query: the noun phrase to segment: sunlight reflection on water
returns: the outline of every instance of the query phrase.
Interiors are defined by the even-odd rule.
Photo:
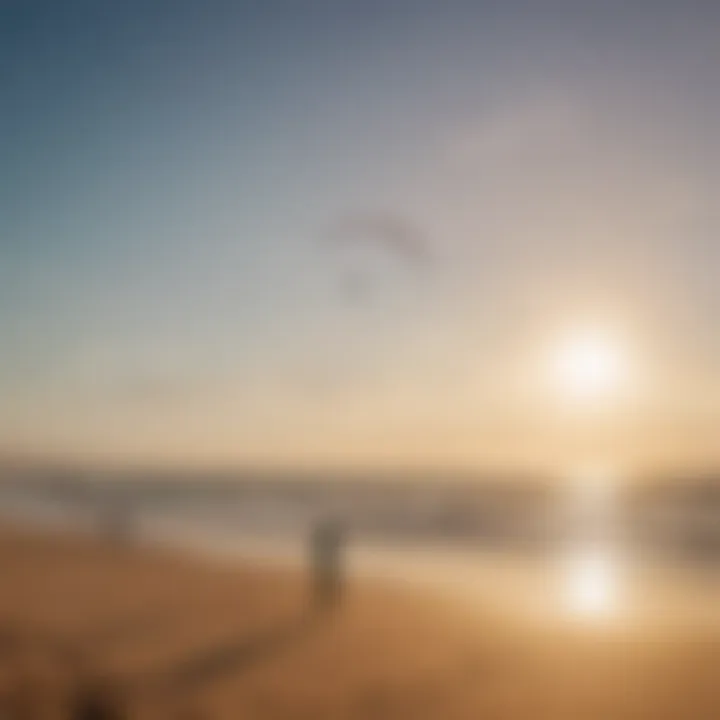
[[[620,599],[619,575],[615,558],[602,548],[590,548],[577,551],[575,556],[571,557],[565,573],[564,586],[564,608],[573,615],[589,618],[606,616],[616,610]]]
[[[569,530],[568,547],[563,565],[561,606],[569,615],[588,619],[606,617],[619,610],[621,595],[620,579],[617,554],[612,546],[616,516],[614,489],[618,479],[617,473],[600,466],[594,466],[577,471],[570,476],[566,509]]]

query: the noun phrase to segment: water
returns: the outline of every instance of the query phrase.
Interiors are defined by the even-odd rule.
[[[520,520],[501,522],[505,534],[448,532],[447,515],[436,516],[435,533],[427,532],[432,523],[420,522],[429,505],[409,496],[395,525],[387,518],[388,507],[373,499],[361,513],[356,505],[350,514],[331,493],[321,502],[298,502],[296,492],[286,496],[283,491],[258,497],[217,498],[212,492],[177,493],[160,502],[149,500],[147,489],[132,492],[132,531],[137,542],[180,548],[220,563],[258,562],[286,567],[302,567],[306,562],[308,534],[315,521],[331,512],[346,512],[347,522],[356,524],[346,553],[350,577],[374,578],[442,595],[467,607],[491,608],[528,622],[559,622],[590,626],[655,624],[662,627],[688,626],[720,629],[717,556],[650,552],[620,520],[626,509],[609,487],[585,480],[567,486],[548,503],[528,502],[542,522],[524,510]],[[10,522],[101,534],[107,521],[102,501],[54,496],[17,485],[0,488],[0,511]],[[519,531],[525,524],[544,528],[545,535]],[[509,506],[495,505],[497,514],[516,512]],[[385,513],[385,526],[376,522],[378,513]]]

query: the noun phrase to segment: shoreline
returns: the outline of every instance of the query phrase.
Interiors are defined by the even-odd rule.
[[[407,542],[384,542],[351,538],[346,549],[347,574],[353,583],[431,596],[457,611],[480,604],[487,610],[511,615],[512,622],[553,625],[583,624],[586,620],[571,617],[564,605],[576,558],[570,553],[537,554],[454,544]],[[679,631],[690,628],[720,633],[720,620],[713,597],[720,597],[720,574],[716,566],[691,566],[666,562],[646,563],[619,554],[611,560],[616,563],[620,605],[606,616],[586,619],[589,627],[596,623],[607,631],[620,624],[626,631],[630,624],[642,632],[654,626],[667,631],[677,625]],[[308,565],[307,537],[303,534],[280,536],[213,529],[174,518],[168,522],[151,518],[139,525],[130,545],[136,552],[161,553],[232,571],[247,567],[259,567],[281,573],[304,574]],[[0,518],[0,526],[39,535],[74,536],[90,544],[102,544],[108,541],[92,522],[78,523],[74,516],[57,523],[30,512],[21,520]],[[507,599],[530,597],[534,603],[516,603]]]

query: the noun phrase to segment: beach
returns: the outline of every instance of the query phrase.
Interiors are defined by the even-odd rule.
[[[720,639],[713,626],[665,625],[626,627],[521,623],[478,595],[473,604],[452,602],[450,596],[424,591],[418,586],[351,576],[341,605],[325,613],[312,610],[304,569],[249,559],[217,562],[179,550],[114,545],[88,535],[7,528],[0,533],[1,582],[0,607],[2,700],[6,718],[76,718],[79,698],[92,694],[132,718],[413,718],[493,718],[513,720],[673,719],[714,720],[720,708],[717,668],[720,660]]]

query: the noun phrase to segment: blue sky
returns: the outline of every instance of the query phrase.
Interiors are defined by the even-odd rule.
[[[0,26],[3,108],[0,118],[0,429],[10,450],[180,461],[377,462],[418,458],[416,447],[443,445],[436,457],[481,463],[533,403],[522,395],[518,357],[533,359],[550,327],[602,316],[626,324],[659,379],[652,408],[675,418],[717,412],[719,265],[717,208],[719,92],[717,88],[719,11],[709,3],[412,2],[42,1],[3,2]],[[377,218],[387,218],[415,233],[429,261],[419,268],[395,248]],[[332,235],[343,222],[359,223],[351,242]]]

